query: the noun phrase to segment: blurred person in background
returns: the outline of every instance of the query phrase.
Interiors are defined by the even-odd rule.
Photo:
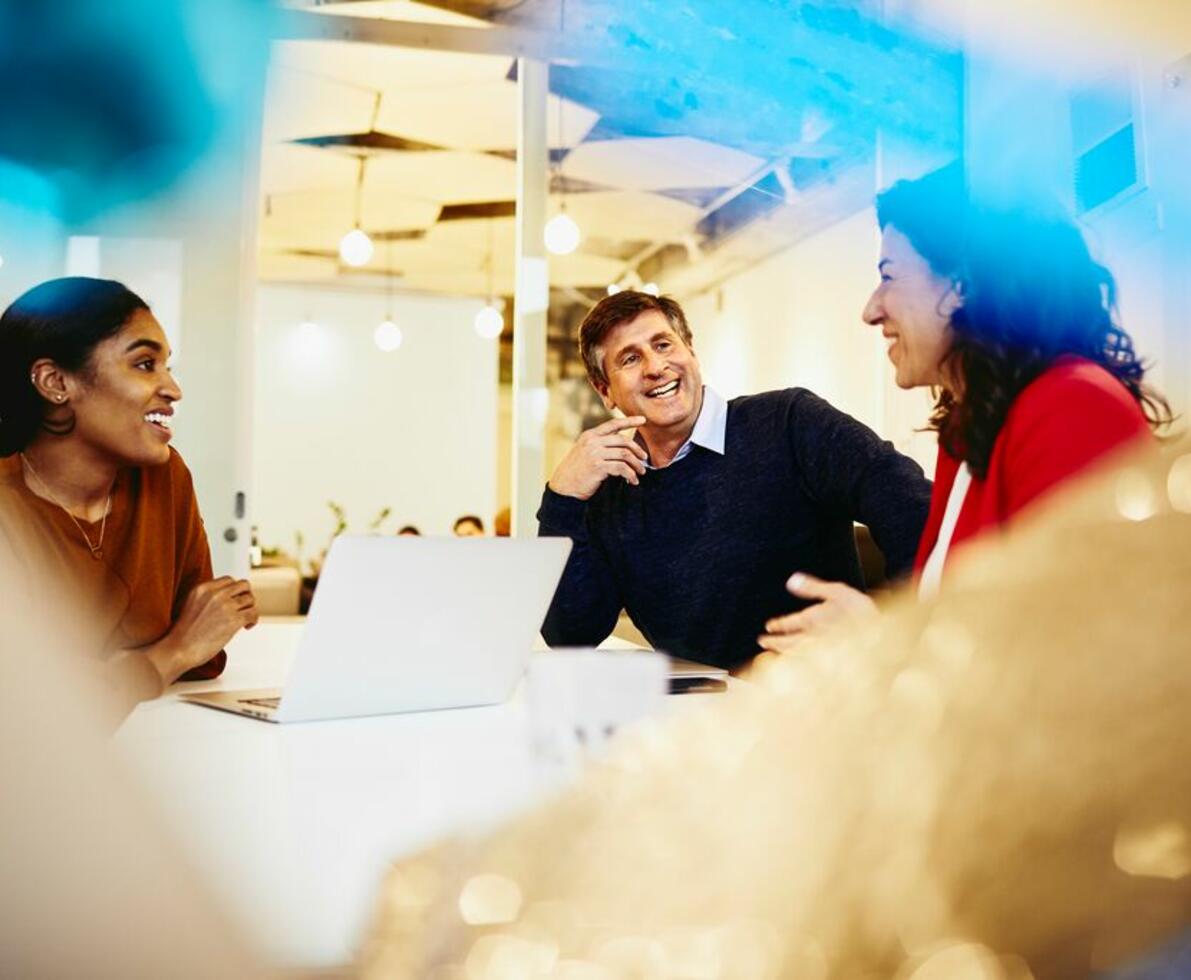
[[[496,514],[494,518],[494,534],[498,537],[507,537],[511,536],[511,508],[507,507],[502,507]]]
[[[458,537],[484,536],[485,532],[483,522],[478,516],[472,515],[462,515],[454,522],[453,529],[453,534]]]
[[[250,628],[258,621],[252,590],[245,580],[213,578],[209,548],[189,472],[170,444],[174,407],[183,395],[168,366],[170,351],[165,333],[144,302],[119,282],[76,277],[48,281],[19,296],[0,318],[0,527],[12,558],[26,568],[37,569],[79,603],[93,628],[90,651],[98,656],[126,711],[138,701],[156,697],[173,681],[216,678],[225,665],[224,647],[241,628]]]
[[[961,161],[914,180],[900,181],[878,196],[876,206],[882,237],[879,284],[862,312],[865,323],[882,328],[899,388],[931,387],[938,394],[928,427],[938,433],[939,447],[930,512],[914,561],[921,593],[937,591],[947,560],[968,541],[1007,524],[1071,477],[1119,449],[1153,441],[1153,431],[1171,420],[1165,400],[1145,384],[1145,368],[1117,316],[1115,283],[1109,270],[1092,259],[1080,229],[1056,205],[1045,202],[982,202],[970,193]],[[800,612],[771,620],[759,642],[768,649],[788,649],[802,634],[849,615],[868,615],[876,608],[870,598],[847,584],[795,573],[787,586],[797,596],[820,601]]]

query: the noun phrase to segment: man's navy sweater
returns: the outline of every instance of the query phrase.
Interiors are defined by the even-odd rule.
[[[910,571],[928,510],[931,488],[920,467],[860,423],[805,389],[788,389],[730,400],[723,456],[696,444],[688,455],[665,468],[646,471],[636,487],[619,478],[608,478],[588,502],[545,490],[538,516],[540,536],[569,536],[575,545],[542,630],[551,646],[597,645],[612,632],[622,607],[655,649],[728,669],[742,665],[758,651],[756,640],[767,619],[805,606],[786,591],[785,580],[796,570],[863,588],[852,522],[866,523],[883,554],[890,577]]]

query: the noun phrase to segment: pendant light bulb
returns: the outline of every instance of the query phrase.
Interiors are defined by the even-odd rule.
[[[490,301],[477,312],[474,321],[474,329],[481,338],[490,340],[498,338],[503,331],[504,325],[502,313],[495,303]]]
[[[391,318],[387,318],[374,330],[374,341],[378,349],[384,352],[392,352],[399,348],[403,341],[403,333],[400,327]]]
[[[565,255],[574,252],[579,245],[581,234],[579,227],[571,217],[564,212],[557,215],[546,224],[544,230],[544,242],[547,250],[556,255]]]
[[[360,228],[356,227],[343,236],[339,245],[339,255],[343,262],[349,266],[358,267],[366,265],[372,258],[374,251],[374,245],[370,237]]]

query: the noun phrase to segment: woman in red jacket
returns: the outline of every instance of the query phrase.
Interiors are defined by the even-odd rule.
[[[938,394],[928,427],[939,433],[939,451],[931,508],[916,560],[921,594],[934,592],[947,560],[962,543],[1013,520],[1017,514],[1074,475],[1115,450],[1151,438],[1151,430],[1170,420],[1166,402],[1143,384],[1144,367],[1116,319],[1115,284],[1108,270],[1094,261],[1078,228],[1054,208],[982,204],[969,195],[961,165],[957,162],[917,180],[899,182],[878,196],[875,209],[882,232],[879,284],[863,311],[865,323],[881,327],[900,388],[929,386]],[[788,584],[793,593],[820,603],[769,623],[761,646],[780,650],[787,636],[802,633],[844,614],[872,610],[872,600],[854,589],[796,573]]]

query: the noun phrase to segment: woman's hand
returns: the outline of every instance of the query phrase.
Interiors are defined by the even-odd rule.
[[[164,685],[168,685],[191,669],[205,663],[217,654],[241,628],[252,628],[259,619],[252,590],[247,581],[225,576],[198,585],[187,596],[179,616],[167,635],[147,649],[148,657],[160,674]]]
[[[770,619],[766,624],[766,632],[757,639],[762,649],[783,652],[791,650],[808,637],[830,626],[849,620],[870,619],[878,614],[876,604],[864,593],[840,582],[828,582],[805,573],[794,573],[786,583],[788,591],[798,597],[820,601],[796,613]]]

